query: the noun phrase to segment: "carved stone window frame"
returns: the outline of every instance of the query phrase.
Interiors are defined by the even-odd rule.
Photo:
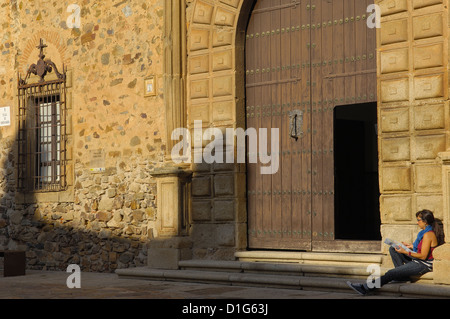
[[[30,66],[25,77],[18,75],[17,90],[17,154],[16,187],[18,192],[17,199],[26,203],[42,201],[59,202],[73,202],[73,171],[71,142],[72,128],[71,122],[72,96],[71,92],[72,82],[72,73],[63,66],[61,74],[57,67],[50,59],[46,59],[43,51],[46,46],[41,39],[37,48],[40,49],[39,60]],[[44,170],[46,176],[41,176],[42,169],[46,164],[52,167]],[[48,153],[47,160],[43,160],[44,156],[44,151]],[[42,147],[43,143],[47,143],[49,147]]]

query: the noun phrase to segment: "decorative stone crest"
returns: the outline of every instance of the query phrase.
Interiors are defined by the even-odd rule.
[[[39,55],[39,59],[36,64],[32,64],[29,68],[26,75],[25,79],[19,79],[19,85],[23,86],[27,84],[27,81],[32,73],[40,77],[39,84],[45,82],[45,76],[54,70],[59,80],[64,80],[65,78],[64,65],[63,68],[63,75],[59,72],[54,62],[51,61],[51,59],[45,59],[45,55],[43,50],[48,46],[43,43],[42,37],[38,46],[37,47],[40,51]]]

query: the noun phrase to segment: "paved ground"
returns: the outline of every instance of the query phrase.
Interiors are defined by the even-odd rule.
[[[96,317],[96,318],[142,316],[153,318],[159,317],[179,319],[192,318],[222,318],[231,319],[252,318],[277,319],[289,316],[297,319],[311,314],[311,309],[322,317],[331,316],[335,317],[337,313],[348,314],[366,314],[378,311],[380,305],[370,304],[365,299],[385,299],[384,303],[390,301],[389,314],[397,313],[403,316],[405,308],[417,304],[417,300],[412,300],[410,305],[398,301],[405,298],[382,296],[360,296],[352,292],[314,291],[253,287],[249,287],[163,281],[151,281],[139,279],[119,279],[116,274],[94,273],[81,273],[81,288],[67,288],[66,281],[70,274],[65,272],[35,271],[28,270],[26,276],[0,278],[0,309],[13,309],[12,315],[16,317],[51,315],[65,318]],[[421,307],[428,312],[431,307]]]
[[[359,296],[349,289],[349,292],[317,291],[298,290],[255,287],[248,287],[207,284],[160,281],[151,281],[136,279],[119,279],[116,274],[106,273],[81,273],[81,288],[68,288],[66,282],[70,274],[62,271],[34,271],[28,270],[26,276],[10,277],[0,277],[0,299],[193,299],[306,299],[381,299],[385,298],[392,299],[392,297],[382,296]]]

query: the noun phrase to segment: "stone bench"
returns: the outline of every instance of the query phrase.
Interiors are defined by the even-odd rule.
[[[0,250],[0,257],[4,258],[4,263],[3,275],[4,277],[15,276],[20,276],[25,275],[25,268],[26,262],[25,251],[4,250]]]

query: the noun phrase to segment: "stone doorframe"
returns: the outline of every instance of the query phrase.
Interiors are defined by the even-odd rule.
[[[165,84],[167,137],[175,127],[187,127],[192,130],[194,120],[203,120],[203,128],[214,127],[222,129],[228,127],[245,127],[245,78],[244,69],[245,30],[255,0],[167,0],[165,22]],[[193,164],[191,207],[190,221],[192,228],[190,232],[193,243],[192,258],[234,259],[234,251],[247,249],[246,175],[245,165],[221,164]],[[403,41],[408,50],[415,42],[411,39],[401,39],[402,34],[408,36],[413,32],[390,33],[378,31],[377,39],[379,122],[384,125],[382,105],[400,105],[403,100],[411,102],[411,96],[403,84],[415,81],[391,79],[390,74],[384,76],[381,66],[384,60],[390,58],[388,48],[393,42],[396,50],[396,41]],[[382,0],[375,0],[381,6],[382,29],[415,27],[427,22],[427,14],[446,17],[448,13],[445,0],[417,2],[397,1],[388,4]],[[381,148],[380,171],[382,197],[382,216],[387,224],[393,219],[397,222],[396,215],[388,212],[387,201],[396,196],[419,192],[434,193],[442,199],[442,184],[436,181],[437,190],[419,189],[414,191],[410,185],[405,189],[387,188],[392,180],[402,187],[403,175],[411,184],[411,167],[404,168],[385,163]],[[417,176],[433,176],[440,181],[442,165],[436,165],[431,155],[429,160],[416,166]],[[450,268],[448,245],[444,245],[444,254],[435,258],[445,260],[442,270]],[[448,93],[445,86],[436,85],[442,89],[443,109],[448,110]],[[443,69],[445,74],[443,83],[447,83],[448,54],[444,54]],[[404,222],[411,224],[412,209],[406,205],[405,214]],[[441,37],[447,41],[447,20],[443,18]],[[425,105],[429,96],[423,96],[419,107]],[[435,32],[434,28],[423,28],[424,32]],[[167,141],[167,149],[170,153],[172,141]],[[444,216],[448,233],[448,214]],[[405,92],[406,98],[395,96]],[[449,49],[443,40],[444,52]],[[411,93],[417,95],[423,93],[419,90]],[[384,136],[380,133],[380,145]],[[447,186],[443,194],[449,194]],[[405,85],[411,90],[415,86]],[[412,19],[419,23],[412,24]],[[419,180],[415,185],[422,185]],[[448,200],[445,207],[448,211]]]
[[[164,42],[165,50],[164,79],[166,111],[166,130],[167,142],[166,158],[170,163],[170,152],[175,142],[169,139],[174,128],[183,127],[193,130],[193,120],[201,120],[203,128],[218,128],[224,132],[226,128],[245,127],[245,69],[244,64],[245,30],[255,0],[199,0],[185,1],[165,1],[165,29]],[[193,258],[234,259],[234,251],[247,248],[246,177],[245,164],[214,163],[210,164],[194,164],[190,166],[192,171],[190,226],[189,233],[193,243]],[[204,141],[204,147],[209,141]]]
[[[390,158],[386,142],[399,143],[399,150],[403,150],[403,145],[410,146],[410,140],[415,139],[417,143],[428,138],[421,127],[417,128],[417,120],[428,114],[432,119],[438,108],[447,114],[448,106],[447,76],[448,70],[448,45],[447,0],[419,2],[396,1],[394,7],[382,0],[376,0],[381,7],[381,28],[377,32],[377,57],[378,115],[380,126],[379,142],[380,146],[380,176],[382,231],[383,238],[404,229],[415,229],[413,215],[421,206],[432,207],[442,219],[442,198],[441,165],[436,162],[437,153],[447,150],[448,143],[430,140],[433,147],[422,154],[416,148],[412,153],[409,146],[405,151],[405,158]],[[245,78],[244,69],[245,30],[255,0],[167,0],[173,8],[166,7],[165,28],[165,75],[166,81],[165,96],[174,97],[166,99],[167,130],[169,134],[175,127],[187,127],[192,129],[194,120],[203,120],[203,128],[245,127]],[[194,244],[192,257],[234,258],[234,250],[247,249],[246,175],[245,164],[193,164],[190,224],[192,228],[190,232]],[[429,36],[443,46],[442,67],[429,76],[427,72],[429,68],[421,68],[418,76],[413,72],[415,59],[404,59],[411,60],[402,73],[382,66],[403,53],[420,53],[415,46],[418,38],[427,45]],[[440,127],[433,125],[433,134],[447,135],[449,121],[446,114]],[[428,18],[442,17],[442,23],[430,24]],[[398,139],[396,132],[404,122],[405,130]],[[404,31],[399,34],[387,31],[397,28]],[[440,97],[429,96],[430,92],[442,93]],[[429,87],[441,89],[422,92]],[[388,123],[398,123],[392,130]],[[180,15],[180,20],[173,19],[174,15]],[[167,143],[169,154],[172,143]],[[434,178],[430,184],[426,178]],[[414,86],[423,89],[414,91]],[[398,204],[400,209],[392,211]],[[442,76],[434,76],[437,71]],[[406,199],[406,205],[400,200]]]

